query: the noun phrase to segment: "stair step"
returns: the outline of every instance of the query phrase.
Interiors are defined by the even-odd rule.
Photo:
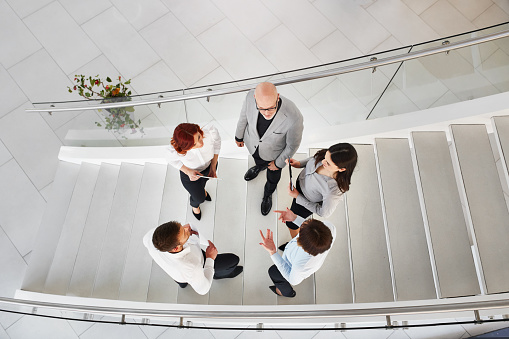
[[[432,299],[437,297],[423,220],[423,216],[419,199],[408,139],[376,139],[376,145],[387,225],[389,234],[390,244],[397,294],[397,300],[415,300]]]
[[[126,255],[133,224],[134,218],[143,172],[143,166],[126,163],[122,163],[120,170],[113,202],[106,233],[104,239],[92,296],[93,298],[118,299],[120,285],[124,268]]]
[[[478,281],[464,216],[457,186],[446,136],[444,132],[413,132],[412,137],[415,150],[428,225],[432,242],[433,251],[439,283],[440,297],[453,297],[473,295],[480,293]]]
[[[69,207],[52,263],[46,280],[45,289],[45,293],[56,294],[66,294],[68,288],[83,232],[89,210],[90,205],[99,172],[100,166],[82,162]]]
[[[273,210],[266,216],[262,216],[261,211],[261,204],[263,197],[263,191],[266,180],[266,172],[262,171],[257,177],[247,183],[246,211],[245,250],[244,288],[243,305],[276,305],[277,301],[276,296],[268,287],[273,284],[268,275],[268,270],[273,264],[272,260],[269,255],[263,247],[259,245],[261,239],[259,229],[266,234],[266,230],[269,229],[274,233],[274,242],[277,243],[277,216],[273,211],[275,206],[277,206],[277,195],[273,193]],[[252,157],[249,157],[248,168],[255,165]],[[241,177],[245,174],[240,173]]]
[[[293,287],[296,292],[296,296],[293,298],[277,297],[277,301],[278,305],[315,304],[315,292],[314,275],[311,276],[302,281],[299,285]],[[277,195],[277,204],[276,206],[278,210],[284,210],[291,207],[293,198],[288,195],[288,186],[290,178],[288,167],[288,164],[282,171],[281,179],[278,185],[276,193]],[[277,246],[281,245],[291,240],[290,234],[286,224],[279,221],[277,221]],[[298,176],[302,169],[292,168],[292,174],[294,185],[295,185]],[[297,160],[302,160],[308,158],[307,154],[301,153],[293,155],[293,158]],[[282,255],[282,251],[278,252]]]
[[[43,291],[47,276],[56,248],[61,231],[64,223],[71,198],[80,167],[79,165],[61,161],[58,166],[55,178],[52,185],[52,196],[48,203],[40,225],[28,267],[21,288],[28,291],[39,292]]]
[[[86,222],[81,239],[73,271],[66,295],[86,297],[90,297],[93,291],[93,287],[101,252],[104,237],[106,233],[110,213],[116,186],[120,169],[120,166],[105,163],[101,164],[94,191],[91,201]]]
[[[180,181],[180,171],[169,165],[167,167],[162,200],[160,211],[158,226],[169,221],[176,221],[185,224],[187,209],[189,202],[189,196]],[[152,268],[149,285],[147,300],[149,302],[158,302],[177,303],[178,286],[171,277],[154,262],[152,262]]]
[[[509,209],[509,203],[508,199],[509,193],[509,135],[509,116],[499,116],[497,117],[493,117],[491,122],[493,127],[494,132],[495,144],[496,145],[494,154],[497,166],[499,170],[499,177],[501,177],[503,185],[503,189],[508,207]],[[501,158],[497,160],[497,154]]]
[[[452,125],[451,129],[465,189],[469,209],[487,291],[487,293],[499,293],[509,291],[509,248],[506,243],[509,238],[509,215],[495,161],[485,125]]]
[[[214,235],[214,243],[220,253],[233,253],[240,257],[240,261],[239,265],[244,265],[245,227],[246,205],[246,195],[247,185],[243,177],[248,168],[246,160],[230,159],[222,158],[219,163],[218,176],[224,180],[217,181],[217,191],[216,195],[212,195],[212,203],[216,203]],[[232,279],[224,279],[214,281],[210,291],[209,304],[222,305],[242,305],[244,273]]]
[[[343,199],[338,205],[336,209],[328,219],[336,228],[336,238],[332,247],[321,268],[314,274],[315,278],[315,292],[316,304],[320,304],[353,303],[353,298],[351,264],[351,256],[349,234],[347,224],[345,198],[343,195]],[[310,154],[313,155],[321,149],[310,149]],[[315,214],[313,218],[320,220],[325,220]]]
[[[151,229],[158,226],[164,185],[164,181],[166,177],[167,166],[159,164],[146,163],[144,167],[139,196],[127,253],[119,295],[119,300],[146,301],[149,287],[152,258],[149,254],[143,243],[143,236]]]
[[[346,195],[347,209],[351,243],[355,297],[355,302],[381,302],[394,300],[391,273],[389,262],[384,222],[383,217],[373,145],[354,145],[358,154],[358,163],[351,179],[351,188]]]
[[[200,237],[204,237],[213,242],[214,229],[215,207],[216,201],[205,202],[199,206],[202,214],[201,220],[197,220],[192,213],[192,209],[189,203],[189,198],[188,200],[187,207],[186,222],[197,227]],[[195,290],[189,287],[183,289],[179,287],[177,299],[178,303],[187,304],[208,304],[209,298],[209,293],[204,295],[200,295],[194,291]],[[217,180],[208,180],[206,187],[207,192],[211,194],[211,196],[216,197]],[[205,250],[206,246],[201,248]]]

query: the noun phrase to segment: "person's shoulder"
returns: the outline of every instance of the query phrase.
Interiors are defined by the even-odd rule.
[[[303,118],[302,114],[295,104],[290,100],[284,97],[282,97],[282,105],[281,109],[284,114],[285,114],[287,123],[291,125],[291,126],[298,127],[302,130],[303,126]]]
[[[295,117],[302,117],[302,115],[300,111],[293,101],[283,96],[281,96],[282,104],[282,109],[284,109],[288,116],[289,115]]]
[[[327,177],[327,185],[331,193],[334,194],[340,195],[342,194],[341,190],[340,190],[336,180],[333,178]]]
[[[334,224],[328,220],[324,220],[323,222],[325,226],[326,226],[330,229],[334,239],[335,239],[336,232],[336,228]]]
[[[153,228],[146,233],[143,238],[143,243],[148,249],[155,248],[153,245],[152,241],[153,235],[156,229],[157,228]]]

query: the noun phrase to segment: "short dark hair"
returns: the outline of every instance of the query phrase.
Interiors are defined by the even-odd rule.
[[[153,234],[152,242],[156,249],[162,252],[167,252],[172,250],[179,245],[179,240],[178,236],[181,228],[181,224],[176,221],[171,221],[161,225],[157,227]]]
[[[333,239],[331,231],[324,223],[315,219],[311,219],[304,222],[300,228],[299,235],[297,240],[298,244],[302,247],[303,250],[313,256],[320,254],[328,250],[331,246]]]

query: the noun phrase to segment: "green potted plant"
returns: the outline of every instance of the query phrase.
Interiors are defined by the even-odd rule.
[[[81,96],[90,100],[99,98],[103,98],[101,103],[109,103],[123,101],[130,101],[131,90],[125,85],[129,85],[131,80],[123,81],[120,75],[118,78],[118,83],[115,84],[113,80],[109,77],[104,80],[100,79],[98,74],[95,77],[82,75],[75,75],[74,80],[75,84],[72,88],[68,86],[68,90],[71,94],[74,90]],[[144,129],[140,126],[141,120],[134,121],[131,115],[134,111],[134,107],[122,107],[118,108],[110,108],[105,110],[109,112],[105,117],[105,130],[121,133],[129,129],[133,132],[131,133],[135,133],[139,130],[142,134]],[[99,122],[94,123],[101,128],[102,124]]]

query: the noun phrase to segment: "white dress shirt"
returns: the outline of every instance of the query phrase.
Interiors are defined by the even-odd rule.
[[[143,239],[143,242],[149,253],[155,262],[169,275],[176,281],[182,283],[189,283],[198,294],[203,295],[209,291],[213,280],[214,272],[214,260],[210,258],[206,258],[204,266],[204,259],[200,245],[199,237],[193,234],[183,246],[183,251],[176,253],[162,252],[155,248],[153,244],[152,239],[155,228],[146,233]]]
[[[303,250],[297,243],[298,235],[291,240],[286,246],[282,256],[276,252],[270,257],[284,278],[292,285],[297,285],[305,279],[314,273],[322,266],[325,259],[333,244],[336,237],[336,230],[334,225],[328,221],[322,221],[331,231],[333,238],[330,249],[315,256],[313,256]],[[294,223],[300,227],[304,220],[302,217],[298,216]]]
[[[209,166],[215,154],[219,154],[221,146],[221,138],[216,127],[212,125],[202,128],[204,133],[203,140],[203,147],[196,149],[191,149],[184,155],[179,154],[170,144],[168,147],[168,152],[166,158],[168,163],[179,170],[184,165],[189,168],[201,172]]]

